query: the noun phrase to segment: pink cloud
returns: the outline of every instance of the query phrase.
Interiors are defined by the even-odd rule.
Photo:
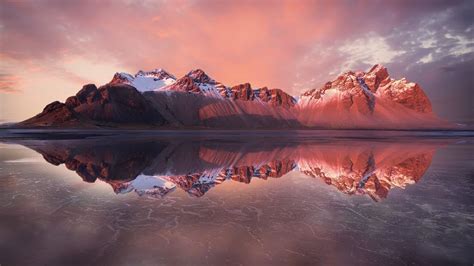
[[[120,2],[59,2],[54,1],[46,3],[26,2],[9,2],[4,9],[4,29],[10,41],[0,45],[2,50],[17,58],[61,59],[68,55],[87,55],[107,60],[117,57],[127,69],[133,71],[142,68],[164,67],[180,76],[193,68],[202,68],[208,71],[221,81],[231,84],[250,81],[258,86],[268,85],[274,87],[289,88],[296,73],[296,62],[316,43],[322,42],[327,43],[352,35],[358,31],[352,24],[361,22],[360,19],[347,20],[354,14],[372,10],[374,5],[359,3],[351,4],[350,9],[344,1],[245,1],[233,2],[211,1],[168,1],[139,4]],[[366,30],[378,27],[362,24]],[[20,13],[29,15],[19,17],[15,15]]]
[[[0,74],[0,93],[16,93],[20,91],[17,87],[18,83],[19,83],[20,77],[15,75],[4,74]]]

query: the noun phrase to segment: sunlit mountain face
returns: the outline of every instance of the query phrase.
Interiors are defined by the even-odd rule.
[[[339,140],[334,142],[316,141],[275,141],[256,136],[249,139],[243,138],[232,139],[192,138],[178,139],[149,137],[136,139],[106,139],[102,137],[83,140],[45,141],[14,141],[40,153],[47,162],[54,165],[63,165],[68,169],[75,172],[85,182],[93,183],[99,181],[108,183],[116,194],[135,192],[139,195],[160,198],[168,195],[177,189],[182,190],[195,197],[202,197],[211,189],[225,182],[239,182],[251,185],[252,181],[256,179],[268,180],[281,178],[293,171],[333,187],[342,193],[350,195],[366,195],[376,201],[387,198],[392,189],[404,189],[418,182],[430,166],[436,148],[443,144],[443,141],[427,142],[416,140],[404,140],[397,142],[388,142],[381,140]]]

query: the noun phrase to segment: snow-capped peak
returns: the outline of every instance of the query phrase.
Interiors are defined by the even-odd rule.
[[[171,85],[163,89],[163,90],[178,91],[183,91],[196,93],[200,93],[207,96],[217,98],[222,98],[220,91],[225,89],[225,85],[222,84],[209,77],[203,70],[199,69],[194,69]]]
[[[165,79],[172,79],[176,80],[176,77],[165,70],[160,68],[149,71],[147,71],[139,70],[135,76],[135,77],[139,76],[156,77],[154,78]]]
[[[134,78],[133,76],[127,73],[123,72],[116,72],[114,75],[113,80],[110,82],[123,83],[131,82]]]
[[[203,70],[199,69],[194,69],[190,71],[186,76],[190,77],[194,82],[200,83],[215,84],[216,82],[216,81],[208,76]]]
[[[161,89],[176,82],[176,77],[169,73],[163,69],[160,68],[149,71],[140,70],[133,76],[127,73],[116,73],[111,83],[119,83],[131,85],[141,92],[152,91],[156,91]]]

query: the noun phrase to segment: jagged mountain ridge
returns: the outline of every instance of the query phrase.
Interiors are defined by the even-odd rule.
[[[367,72],[346,72],[319,88],[310,90],[301,95],[298,100],[280,89],[253,88],[249,82],[230,87],[223,84],[210,77],[202,69],[194,69],[179,79],[161,68],[146,72],[141,70],[136,74],[116,73],[111,81],[98,89],[108,93],[115,88],[122,91],[135,89],[138,93],[122,93],[134,96],[130,99],[119,100],[116,96],[116,102],[125,103],[121,105],[105,100],[93,100],[77,101],[78,95],[68,98],[65,104],[56,103],[44,109],[42,113],[19,124],[21,126],[77,126],[106,123],[116,123],[117,125],[147,123],[152,126],[198,127],[217,128],[398,128],[436,128],[449,127],[449,124],[437,118],[433,112],[429,99],[418,84],[409,82],[405,79],[395,80],[390,77],[386,68],[380,65],[376,65]],[[136,101],[148,106],[140,111],[147,119],[128,119],[136,116],[132,109]],[[127,119],[112,118],[96,113],[111,109]]]
[[[134,76],[127,73],[116,73],[110,83],[113,84],[127,84],[133,86],[140,92],[151,91],[175,91],[196,93],[211,97],[250,101],[257,100],[269,103],[275,106],[282,105],[290,108],[296,104],[296,99],[290,95],[279,89],[269,89],[265,87],[253,89],[249,83],[240,84],[230,87],[225,85],[208,76],[203,70],[199,69],[192,70],[180,79],[177,79],[167,71],[162,69],[157,69],[147,72],[141,70]]]
[[[375,65],[367,72],[346,72],[319,88],[308,91],[302,94],[298,103],[298,120],[308,126],[319,126],[333,128],[345,127],[350,128],[376,128],[382,125],[388,128],[415,128],[424,124],[439,125],[443,124],[432,111],[432,106],[427,96],[418,84],[409,82],[405,79],[395,80],[390,77],[386,68],[380,65]]]
[[[84,86],[76,95],[68,97],[64,103],[56,101],[47,105],[41,113],[19,124],[27,126],[32,125],[44,127],[92,127],[96,125],[106,126],[112,124],[132,124],[139,125],[143,124],[154,125],[164,125],[166,121],[163,116],[152,107],[147,99],[132,86],[124,84],[108,84],[98,88],[93,84],[89,84]]]

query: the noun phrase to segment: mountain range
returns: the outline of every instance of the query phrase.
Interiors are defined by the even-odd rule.
[[[376,65],[366,72],[347,72],[317,88],[309,90],[295,98],[279,88],[254,87],[249,83],[228,86],[210,77],[201,69],[192,70],[179,79],[161,68],[150,71],[140,71],[134,75],[126,73],[116,73],[110,82],[98,88],[93,84],[87,84],[75,95],[66,99],[64,103],[57,101],[48,104],[41,113],[16,125],[17,127],[94,128],[100,127],[127,128],[213,128],[236,129],[286,129],[327,128],[342,129],[353,128],[376,129],[409,129],[448,128],[450,124],[438,118],[433,112],[430,101],[420,86],[405,79],[395,80],[390,77],[386,68],[381,65]]]

